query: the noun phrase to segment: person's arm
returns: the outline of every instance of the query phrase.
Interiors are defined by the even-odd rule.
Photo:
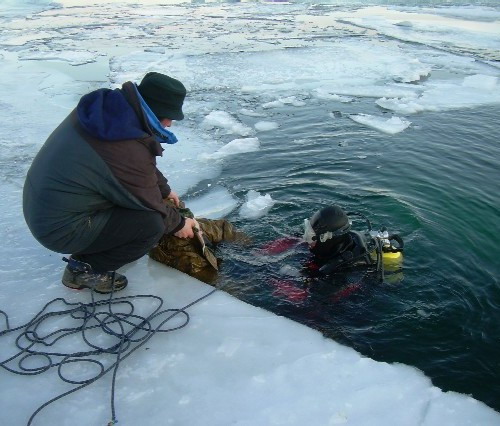
[[[298,245],[302,242],[302,238],[296,237],[291,236],[289,237],[283,237],[265,244],[260,250],[261,253],[271,255],[275,255],[280,254],[293,248]]]
[[[165,205],[163,198],[168,197],[172,191],[166,179],[156,167],[156,158],[152,153],[150,148],[146,142],[134,140],[118,141],[111,143],[104,143],[89,137],[89,142],[110,168],[112,172],[122,186],[146,207],[159,212],[165,221],[165,234],[172,234],[183,228],[185,223],[177,208]],[[107,198],[113,203],[113,198]]]
[[[171,188],[169,184],[167,179],[156,166],[155,168],[155,173],[157,178],[158,186],[160,190],[162,198],[168,198],[168,196],[171,192]]]

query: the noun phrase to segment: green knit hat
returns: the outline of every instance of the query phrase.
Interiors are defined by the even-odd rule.
[[[155,72],[149,72],[144,77],[138,87],[139,92],[149,107],[159,120],[166,118],[173,120],[182,120],[184,116],[182,109],[183,102],[187,92],[183,84],[179,81],[173,78],[163,74]]]

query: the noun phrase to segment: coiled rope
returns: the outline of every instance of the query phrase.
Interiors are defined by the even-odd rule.
[[[35,417],[47,406],[64,397],[90,385],[113,369],[111,389],[111,420],[107,426],[117,424],[115,405],[116,375],[121,362],[146,343],[158,332],[165,333],[183,328],[190,322],[190,316],[186,310],[216,292],[216,288],[179,309],[163,309],[163,298],[152,295],[137,295],[117,297],[111,292],[108,299],[96,301],[93,289],[90,293],[91,297],[90,303],[71,303],[62,298],[57,298],[50,301],[27,323],[18,327],[10,328],[9,317],[4,311],[0,312],[5,317],[6,329],[0,332],[0,337],[16,333],[15,343],[19,351],[11,357],[0,362],[0,367],[12,373],[20,375],[38,375],[56,367],[59,378],[64,382],[76,385],[76,387],[49,400],[36,409],[30,417],[27,426],[31,425]],[[94,376],[85,380],[75,380],[63,375],[63,367],[75,363],[89,363],[98,366],[99,372]],[[77,352],[67,352],[47,349],[65,337],[75,334],[79,335],[86,348]],[[55,318],[62,318],[78,324],[73,327],[62,328],[44,335],[41,331],[48,321]],[[88,334],[92,331],[98,331],[112,337],[115,341],[109,347],[100,346],[90,341]],[[157,306],[148,316],[136,315],[133,300],[149,300],[148,306]],[[164,325],[179,314],[185,320],[179,325],[168,328]],[[36,367],[28,367],[26,362],[34,357],[41,357],[44,361],[43,365]],[[113,355],[113,361],[107,366],[98,358],[104,354]],[[61,310],[53,306],[60,302],[65,306]],[[127,310],[127,312],[117,312],[118,308]],[[12,366],[17,360],[17,368]]]

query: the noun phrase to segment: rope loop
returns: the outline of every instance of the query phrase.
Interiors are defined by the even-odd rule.
[[[20,375],[36,375],[44,373],[52,368],[57,368],[57,374],[62,381],[76,386],[72,389],[51,399],[40,406],[31,416],[27,424],[31,425],[36,415],[44,408],[58,400],[91,384],[112,370],[113,374],[111,386],[111,421],[107,424],[112,425],[117,423],[115,408],[115,386],[117,370],[121,362],[146,343],[157,333],[165,333],[178,330],[188,325],[190,318],[187,309],[214,293],[218,289],[214,289],[181,308],[162,309],[163,299],[154,295],[138,295],[115,297],[113,291],[107,299],[96,300],[94,291],[90,291],[91,303],[71,303],[62,298],[56,298],[47,303],[32,319],[25,324],[14,328],[10,327],[8,314],[0,310],[0,314],[5,318],[6,329],[0,332],[0,337],[13,337],[17,352],[0,362],[0,367],[12,373]],[[74,371],[85,371],[89,365],[97,367],[97,371],[88,378],[73,377],[76,372],[71,373],[71,364],[79,366]],[[151,313],[140,315],[136,313],[137,307],[134,302],[145,302]],[[167,323],[176,317],[181,319],[180,324],[167,326]],[[73,348],[79,348],[74,352],[69,352],[64,349],[69,345]],[[33,366],[37,361],[39,365]]]

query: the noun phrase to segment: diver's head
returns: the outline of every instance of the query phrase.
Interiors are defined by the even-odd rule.
[[[328,257],[336,254],[348,239],[347,235],[351,227],[348,217],[341,207],[335,205],[324,208],[318,211],[309,219],[305,219],[304,224],[305,230],[304,235],[304,239],[309,245],[310,250],[315,254],[322,257]]]

